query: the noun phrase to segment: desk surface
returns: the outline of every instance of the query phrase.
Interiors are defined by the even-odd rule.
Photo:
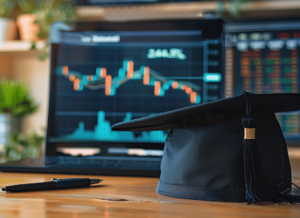
[[[220,217],[225,218],[248,217],[278,218],[289,217],[300,217],[300,204],[276,204],[268,203],[257,205],[247,205],[244,203],[232,203],[210,202],[180,199],[168,197],[157,194],[155,190],[159,178],[114,177],[108,176],[90,177],[91,178],[100,178],[104,181],[95,187],[76,189],[34,192],[20,193],[10,193],[0,192],[0,217],[18,218],[33,217],[45,218],[52,217],[59,218],[102,217],[106,218],[119,217],[126,217],[130,218],[141,217],[151,218],[164,217],[176,218],[177,217],[207,217],[211,218]],[[74,178],[83,176],[69,175],[37,174],[15,173],[0,173],[0,187],[18,183],[41,182],[48,181],[52,178],[62,179],[63,178]],[[300,185],[300,178],[293,181]]]

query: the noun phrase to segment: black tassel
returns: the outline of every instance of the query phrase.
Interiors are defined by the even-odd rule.
[[[278,193],[271,187],[267,183],[265,179],[264,175],[259,158],[259,156],[256,141],[255,139],[243,139],[244,151],[244,174],[246,193],[246,197],[248,204],[255,203],[259,203],[260,199],[257,195],[259,190],[260,194],[261,194],[268,200],[275,203],[300,203],[300,196],[287,195]],[[250,93],[243,92],[246,98],[246,117],[244,117],[242,121],[243,127],[247,129],[251,128],[251,129],[255,128],[255,119],[251,115],[251,108]]]

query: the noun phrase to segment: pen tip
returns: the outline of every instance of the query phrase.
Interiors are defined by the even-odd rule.
[[[2,188],[2,191],[6,191],[6,189],[4,188]]]
[[[93,184],[98,183],[102,181],[103,180],[97,179],[90,179],[92,185]]]

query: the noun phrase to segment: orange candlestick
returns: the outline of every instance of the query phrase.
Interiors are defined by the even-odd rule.
[[[105,78],[105,95],[109,96],[111,93],[112,78],[112,76],[111,75],[107,75]]]
[[[144,74],[143,83],[144,85],[148,85],[149,83],[150,70],[149,67],[145,67],[144,70]]]
[[[155,96],[159,96],[160,92],[161,84],[158,80],[157,82],[156,80],[154,88],[154,92]]]
[[[69,69],[68,66],[63,66],[62,68],[62,72],[64,76],[67,76],[68,74]]]
[[[104,77],[106,77],[107,72],[106,68],[101,68],[100,72],[100,76],[103,78]]]
[[[70,75],[69,77],[69,81],[73,81],[72,82],[76,79],[75,75]]]
[[[187,87],[185,91],[186,91],[187,94],[190,94],[192,91],[191,87]]]
[[[73,89],[76,91],[78,91],[79,87],[80,80],[79,79],[75,79],[73,83]]]
[[[127,72],[127,76],[128,78],[132,78],[134,69],[134,62],[132,61],[128,61]]]
[[[197,93],[195,92],[191,92],[190,97],[190,101],[191,103],[195,103],[196,101]]]
[[[174,81],[172,84],[172,88],[175,89],[179,88],[178,87],[178,82]]]

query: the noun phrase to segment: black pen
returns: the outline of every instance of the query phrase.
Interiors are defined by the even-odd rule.
[[[103,180],[98,179],[80,178],[62,179],[58,180],[54,178],[50,180],[52,181],[50,182],[36,183],[23,184],[11,186],[8,186],[4,188],[2,188],[2,191],[13,192],[37,191],[46,190],[66,189],[71,188],[75,188],[88,187],[92,184],[99,183]]]

